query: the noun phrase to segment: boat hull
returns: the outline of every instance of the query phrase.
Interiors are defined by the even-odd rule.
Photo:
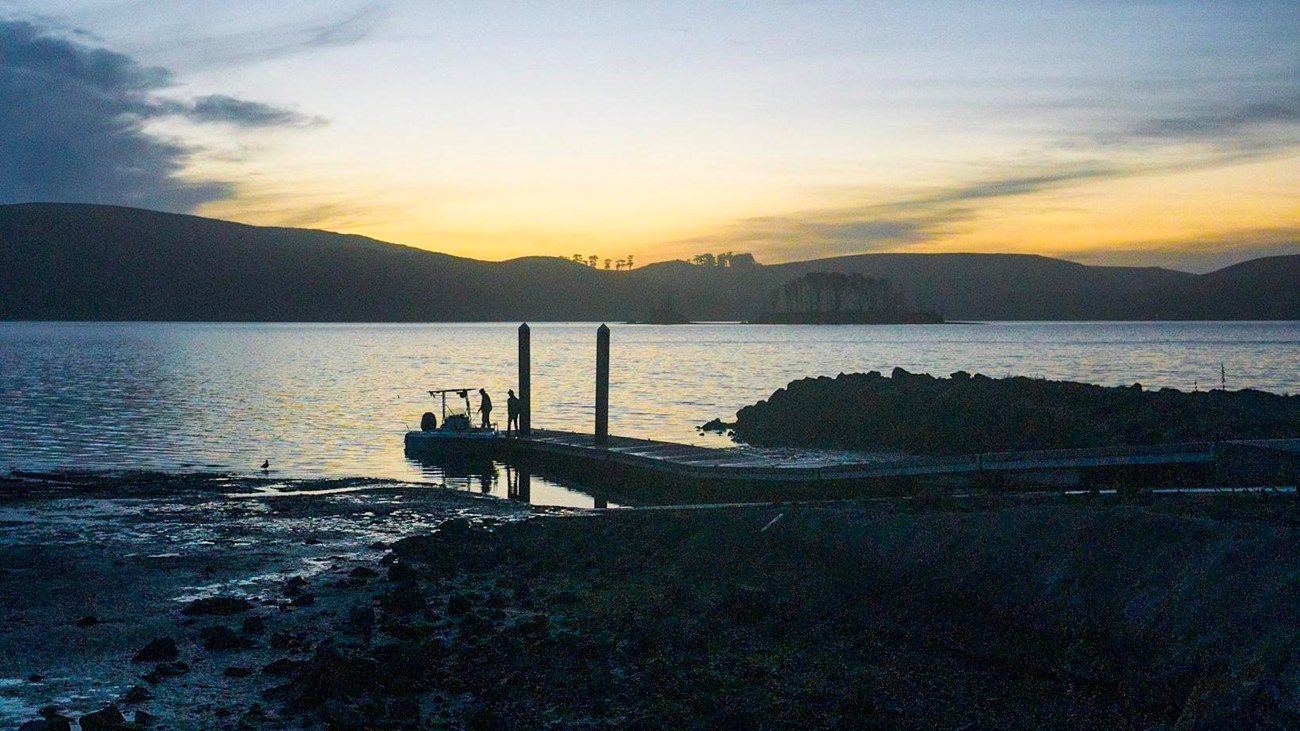
[[[407,431],[404,441],[405,451],[408,457],[425,458],[494,458],[500,455],[505,439],[500,433],[494,430],[452,431],[433,430],[429,431]]]

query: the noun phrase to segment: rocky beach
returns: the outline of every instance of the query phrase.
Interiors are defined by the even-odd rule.
[[[590,511],[545,509],[420,485],[352,480],[288,482],[220,475],[12,475],[0,485],[0,596],[0,727],[25,728],[325,728],[661,728],[1144,729],[1289,728],[1300,722],[1300,668],[1294,660],[1300,557],[1294,496],[1271,492],[1182,495],[997,496],[708,508]]]

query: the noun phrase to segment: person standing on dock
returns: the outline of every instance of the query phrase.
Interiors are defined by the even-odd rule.
[[[509,434],[512,426],[517,433],[519,427],[520,407],[520,401],[513,390],[509,388],[508,392],[507,407],[508,418],[507,427],[507,434]]]
[[[490,398],[485,389],[480,388],[479,393],[481,397],[481,404],[478,411],[482,414],[481,421],[481,428],[485,429],[490,428],[490,415],[492,408],[492,403]]]

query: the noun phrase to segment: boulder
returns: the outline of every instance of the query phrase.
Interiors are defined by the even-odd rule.
[[[132,662],[151,662],[173,660],[179,656],[179,651],[175,642],[172,638],[156,638],[138,651],[132,658]]]
[[[327,701],[357,698],[374,689],[380,677],[379,666],[373,659],[344,654],[329,646],[322,646],[307,664],[298,684],[300,693],[298,699],[300,705],[306,707],[318,707]]]
[[[310,606],[315,604],[315,594],[307,593],[294,597],[288,604],[289,606],[294,607]]]
[[[119,699],[124,703],[135,704],[154,699],[154,694],[146,688],[142,686],[137,685],[132,687]]]
[[[126,724],[126,719],[115,705],[111,704],[98,711],[84,715],[79,720],[82,731],[97,731],[117,729]]]
[[[204,648],[211,651],[218,651],[239,649],[243,646],[241,638],[233,629],[220,625],[208,627],[201,630],[200,635],[201,642]]]
[[[306,664],[306,661],[299,661],[288,658],[282,658],[265,665],[262,669],[262,673],[275,676],[297,676],[302,672]]]
[[[380,596],[380,604],[386,611],[394,613],[409,613],[423,610],[427,605],[426,598],[415,583],[402,583]]]
[[[56,714],[49,717],[34,720],[26,722],[18,727],[18,731],[70,731],[71,727],[71,719]]]
[[[307,587],[308,583],[306,579],[300,576],[294,576],[287,581],[285,588],[285,595],[292,597],[298,595]]]

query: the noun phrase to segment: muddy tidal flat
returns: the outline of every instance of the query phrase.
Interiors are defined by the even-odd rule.
[[[69,728],[274,729],[710,728],[1111,729],[1294,728],[1300,721],[1300,665],[1295,628],[1300,617],[1300,539],[1294,495],[1090,496],[763,505],[730,508],[585,511],[548,509],[412,484],[355,480],[289,482],[219,475],[61,474],[0,477],[0,728]]]

